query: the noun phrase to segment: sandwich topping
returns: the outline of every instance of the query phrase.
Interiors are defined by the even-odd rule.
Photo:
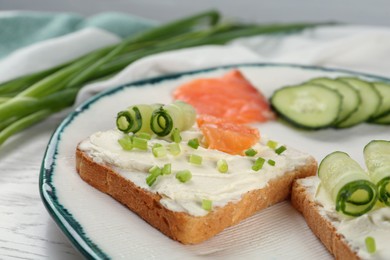
[[[129,135],[116,129],[95,133],[80,144],[79,148],[87,153],[95,162],[110,165],[120,174],[142,188],[158,194],[163,198],[159,202],[164,206],[173,211],[185,212],[194,216],[204,216],[214,207],[221,207],[230,202],[238,201],[247,192],[265,187],[271,179],[275,178],[306,164],[310,156],[294,149],[283,145],[276,145],[263,137],[251,147],[255,154],[251,156],[245,155],[234,155],[208,148],[202,145],[194,145],[194,140],[202,141],[204,137],[199,128],[193,127],[180,133],[180,138],[176,138],[177,143],[171,140],[174,138],[157,138],[145,139],[146,149],[124,149],[118,141]]]
[[[375,208],[369,212],[357,217],[351,217],[337,213],[335,209],[335,204],[332,200],[330,195],[322,188],[317,189],[320,182],[318,178],[306,178],[301,180],[305,186],[311,189],[311,194],[315,196],[315,200],[320,206],[320,213],[336,227],[338,233],[342,234],[346,241],[357,254],[363,259],[390,259],[390,249],[388,245],[390,230],[390,207],[383,207]],[[374,240],[376,250],[373,252],[367,247],[366,240],[368,237]]]
[[[333,223],[339,233],[343,235],[350,246],[362,259],[390,259],[390,249],[387,244],[390,238],[390,168],[390,141],[386,140],[373,140],[364,147],[363,153],[367,169],[363,168],[347,154],[343,152],[337,151],[330,154],[325,157],[320,164],[318,171],[318,177],[310,186],[315,187],[316,191],[312,190],[316,201],[321,206],[320,211],[327,219]]]

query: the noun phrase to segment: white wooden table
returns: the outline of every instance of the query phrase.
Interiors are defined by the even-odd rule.
[[[16,136],[0,148],[0,259],[82,259],[83,257],[71,244],[52,219],[42,203],[39,192],[39,175],[42,159],[51,134],[64,117],[54,116]],[[374,4],[367,1],[339,1],[333,0],[318,6],[319,2],[306,0],[298,3],[285,0],[276,2],[268,1],[246,0],[242,2],[213,0],[187,1],[146,1],[132,0],[99,1],[91,0],[49,1],[45,0],[27,1],[0,0],[0,10],[30,10],[79,12],[83,14],[91,14],[110,10],[127,12],[153,19],[163,21],[206,9],[217,8],[227,15],[260,22],[281,21],[288,22],[305,20],[312,21],[324,21],[335,20],[353,23],[381,25],[390,25],[388,17],[389,1],[385,0],[379,0]],[[288,11],[295,8],[296,12]],[[364,15],[360,14],[364,9]]]
[[[0,259],[83,259],[82,255],[75,249],[53,220],[45,208],[41,200],[39,190],[39,174],[42,160],[45,150],[50,138],[56,127],[61,121],[63,117],[57,115],[38,124],[11,139],[0,148]]]

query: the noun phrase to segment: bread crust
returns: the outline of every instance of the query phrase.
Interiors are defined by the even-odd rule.
[[[328,250],[337,259],[343,260],[347,260],[360,259],[356,252],[351,249],[346,242],[343,235],[339,234],[336,229],[332,224],[332,223],[322,216],[319,210],[321,206],[316,203],[313,196],[309,193],[307,188],[301,184],[299,180],[295,180],[293,184],[291,198],[291,202],[294,208],[301,212],[312,232],[318,237]]]
[[[171,211],[160,204],[161,195],[150,192],[137,186],[132,182],[124,178],[107,165],[96,163],[84,152],[77,148],[76,155],[76,169],[81,178],[88,183],[99,190],[108,194],[121,203],[125,205],[151,225],[156,228],[169,237],[184,244],[196,244],[206,240],[212,237],[226,228],[235,224],[261,210],[284,200],[288,198],[291,192],[291,187],[294,179],[315,175],[317,168],[317,162],[311,157],[306,165],[294,171],[285,173],[282,177],[271,180],[265,188],[252,191],[243,195],[242,199],[237,202],[231,202],[224,206],[215,209],[205,216],[198,217],[182,212]]]

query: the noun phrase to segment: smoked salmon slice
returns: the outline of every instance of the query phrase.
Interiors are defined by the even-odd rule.
[[[190,104],[195,108],[198,114],[203,114],[225,119],[231,122],[242,124],[249,123],[264,122],[275,117],[266,98],[246,79],[240,71],[236,70],[232,70],[221,77],[215,78],[206,78],[196,79],[185,84],[177,88],[173,94],[174,99],[181,100]]]
[[[227,120],[207,115],[200,115],[197,119],[197,123],[204,136],[204,145],[210,149],[213,149],[235,155],[243,155],[245,151],[250,148],[258,142],[260,138],[260,135],[258,129],[242,124],[238,124],[227,121]]]

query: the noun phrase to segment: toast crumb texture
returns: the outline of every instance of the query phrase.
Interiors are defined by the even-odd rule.
[[[316,203],[312,194],[308,190],[302,183],[301,181],[297,180],[293,183],[291,198],[291,202],[294,208],[301,212],[311,230],[320,240],[323,243],[330,253],[332,253],[336,259],[344,260],[360,259],[356,253],[349,247],[345,240],[343,236],[338,233],[336,229],[329,220],[326,219],[320,212],[321,206]]]
[[[109,165],[105,165],[94,162],[88,154],[78,149],[76,150],[76,168],[78,173],[82,179],[97,189],[112,196],[113,198],[126,206],[147,222],[169,237],[184,244],[196,244],[206,240],[214,236],[226,228],[238,223],[244,219],[249,217],[258,211],[282,201],[289,197],[294,179],[315,175],[317,168],[317,163],[314,158],[310,158],[307,164],[294,171],[285,173],[283,176],[272,180],[265,188],[249,192],[243,195],[241,200],[229,203],[223,207],[216,208],[205,216],[200,217],[196,217],[183,212],[177,212],[169,210],[160,204],[161,195],[153,193],[139,187],[132,182],[124,178],[113,170]]]

